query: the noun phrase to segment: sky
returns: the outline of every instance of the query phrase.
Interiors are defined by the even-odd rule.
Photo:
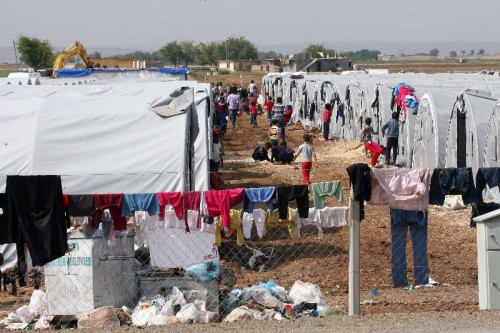
[[[155,50],[172,40],[190,40],[196,43],[217,40],[221,41],[231,36],[244,36],[263,50],[275,49],[284,52],[313,43],[322,43],[333,48],[337,45],[348,47],[383,44],[392,45],[395,49],[398,43],[405,45],[428,43],[435,43],[438,48],[440,42],[484,42],[488,45],[499,45],[499,49],[486,51],[500,51],[500,28],[497,18],[500,8],[500,0],[421,0],[410,2],[391,0],[356,0],[352,1],[320,0],[175,0],[67,0],[58,2],[46,0],[0,0],[0,47],[12,49],[12,40],[21,35],[25,35],[49,40],[56,50],[63,49],[77,40],[81,41],[89,51],[102,49]]]

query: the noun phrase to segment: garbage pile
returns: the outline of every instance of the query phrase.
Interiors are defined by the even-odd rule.
[[[206,311],[206,295],[197,294],[195,290],[186,291],[184,294],[178,287],[173,287],[170,295],[166,297],[158,294],[150,299],[144,299],[140,301],[133,310],[122,308],[125,312],[131,316],[131,322],[133,326],[144,327],[148,326],[167,325],[182,323],[207,323],[217,321],[218,319],[217,312]]]
[[[266,283],[262,283],[243,289],[235,289],[228,293],[222,297],[220,307],[222,316],[226,315],[223,322],[232,322],[248,320],[276,320],[293,319],[309,317],[319,317],[327,311],[328,307],[318,286],[313,284],[300,281],[296,281],[290,290],[288,295],[285,289],[272,280]]]
[[[47,315],[48,306],[46,294],[42,291],[38,290],[34,290],[30,299],[30,303],[19,308],[14,312],[9,313],[7,317],[0,321],[0,325],[4,326],[8,329],[46,329],[50,328],[51,317]]]

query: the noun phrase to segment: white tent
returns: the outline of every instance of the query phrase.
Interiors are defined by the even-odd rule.
[[[500,103],[497,103],[491,116],[488,122],[488,126],[486,134],[484,152],[484,156],[483,167],[500,167],[500,149],[499,145],[500,133]]]
[[[10,175],[35,175],[54,174],[62,176],[64,192],[68,194],[103,193],[138,193],[164,191],[180,191],[193,189],[193,163],[189,157],[198,128],[194,110],[194,94],[192,88],[168,87],[168,83],[144,83],[140,85],[133,84],[78,85],[74,86],[3,86],[0,90],[0,191],[5,191],[5,176]],[[26,98],[27,88],[32,96],[39,97]],[[165,117],[159,114],[172,115]]]
[[[487,132],[488,122],[497,103],[491,91],[487,90],[468,90],[458,96],[451,113],[446,144],[445,167],[472,167],[474,173],[476,173],[479,167],[483,167],[485,141]]]

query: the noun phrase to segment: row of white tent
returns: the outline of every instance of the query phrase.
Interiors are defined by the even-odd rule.
[[[405,118],[401,116],[398,162],[410,167],[428,168],[447,167],[472,167],[476,172],[479,167],[500,167],[500,149],[498,142],[500,135],[500,77],[481,74],[417,74],[413,73],[372,75],[361,73],[342,75],[309,75],[301,73],[269,73],[263,79],[262,91],[275,98],[281,96],[285,104],[291,104],[294,110],[292,121],[300,120],[305,127],[322,127],[321,112],[325,103],[329,103],[336,93],[344,104],[345,123],[335,119],[338,103],[334,107],[330,131],[332,136],[345,140],[359,140],[365,117],[371,117],[374,130],[379,132],[375,139],[386,145],[379,133],[383,124],[391,118],[391,98],[394,86],[399,82],[403,82],[414,87],[421,102],[416,114],[409,112]],[[316,106],[315,111],[311,118],[309,111],[313,102]]]
[[[138,71],[135,76],[103,78],[96,77],[51,79],[38,77],[38,84],[12,84],[12,78],[0,80],[0,192],[5,192],[7,175],[61,175],[64,194],[125,193],[143,193],[208,190],[210,186],[209,169],[209,160],[211,156],[211,116],[213,111],[212,92],[209,84],[181,80],[168,76],[144,77]],[[3,245],[0,249],[6,260],[0,269],[16,264],[15,245]]]

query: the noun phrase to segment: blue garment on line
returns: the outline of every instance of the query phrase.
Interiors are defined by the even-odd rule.
[[[244,193],[243,210],[245,212],[251,213],[254,209],[255,203],[260,202],[265,203],[268,208],[272,211],[277,208],[276,204],[272,202],[276,196],[276,187],[263,187],[261,188],[256,188],[244,189]]]
[[[142,194],[124,194],[122,205],[122,216],[132,216],[135,211],[146,211],[150,216],[160,214],[160,208],[156,193],[144,193]]]
[[[429,283],[428,257],[427,250],[427,239],[428,213],[419,211],[410,211],[390,208],[391,226],[391,260],[392,282],[395,287],[408,285],[407,274],[406,247],[406,239],[409,228],[412,242],[414,285],[425,285]]]
[[[413,91],[417,91],[416,90],[414,87],[403,82],[399,82],[401,83],[397,83],[394,88],[393,93],[394,96],[397,97],[399,90],[400,87],[404,86],[409,88],[413,90]]]

